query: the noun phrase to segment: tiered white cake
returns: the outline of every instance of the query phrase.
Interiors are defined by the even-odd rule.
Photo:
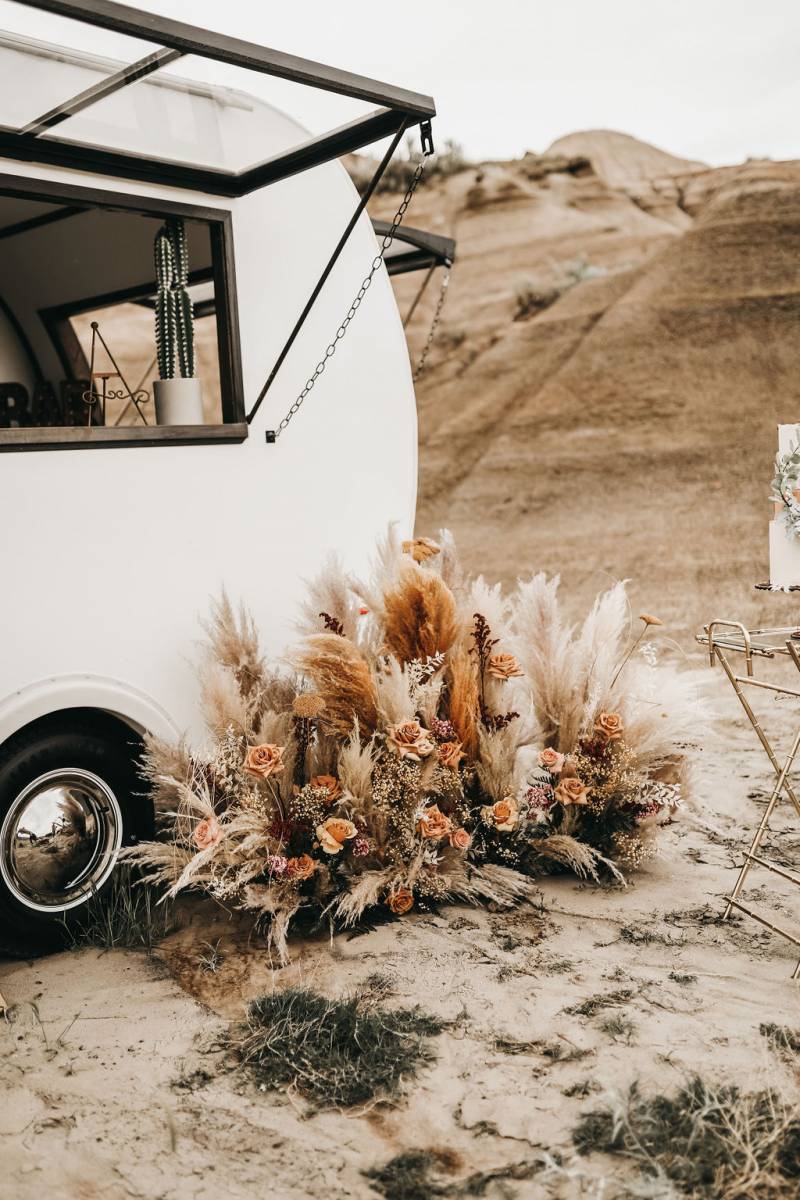
[[[769,532],[770,582],[774,588],[785,588],[795,585],[800,586],[800,539],[792,534],[781,517],[779,508],[776,504],[776,511],[770,523]],[[782,456],[794,452],[800,442],[800,425],[790,424],[778,426],[779,454]]]

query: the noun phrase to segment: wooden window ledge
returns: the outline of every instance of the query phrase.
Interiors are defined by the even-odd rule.
[[[40,427],[0,429],[0,451],[47,450],[121,447],[144,446],[194,445],[209,443],[240,443],[248,437],[248,425],[243,422],[212,425],[105,427]]]

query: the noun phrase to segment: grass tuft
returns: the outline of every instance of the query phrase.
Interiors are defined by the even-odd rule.
[[[644,1175],[671,1183],[678,1194],[722,1200],[744,1200],[751,1197],[761,1200],[786,1200],[797,1197],[800,1174],[800,1116],[771,1089],[747,1093],[734,1086],[711,1086],[696,1075],[673,1095],[644,1095],[635,1084],[622,1098],[583,1116],[572,1134],[580,1154],[596,1152],[615,1154],[634,1160]]]
[[[774,1050],[787,1052],[791,1055],[800,1054],[800,1031],[770,1022],[760,1024],[759,1031],[767,1040]]]
[[[566,1007],[562,1010],[565,1014],[581,1016],[593,1016],[607,1008],[626,1004],[635,994],[633,989],[625,988],[606,993],[599,993],[589,997],[583,1001]]]
[[[505,1181],[528,1181],[546,1166],[545,1159],[522,1160],[485,1171],[475,1172],[465,1179],[446,1182],[441,1177],[442,1167],[446,1171],[452,1169],[452,1164],[445,1161],[442,1155],[431,1151],[409,1151],[396,1156],[382,1166],[364,1172],[375,1190],[387,1200],[435,1200],[446,1196],[457,1200],[485,1196],[492,1184]]]
[[[406,1079],[434,1057],[428,1039],[444,1030],[445,1023],[415,1008],[387,1009],[369,1001],[362,994],[333,1001],[307,988],[289,988],[257,999],[250,1004],[246,1023],[232,1037],[232,1043],[262,1091],[292,1086],[317,1108],[345,1108],[396,1095]]]
[[[66,947],[71,950],[93,947],[101,949],[141,949],[152,950],[175,926],[174,905],[168,901],[158,903],[158,893],[146,884],[136,883],[132,878],[130,869],[121,865],[115,870],[109,890],[93,897],[76,916],[62,922]]]

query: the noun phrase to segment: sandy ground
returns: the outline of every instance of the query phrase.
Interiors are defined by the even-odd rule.
[[[275,973],[258,945],[223,915],[197,906],[156,955],[87,951],[0,965],[0,986],[10,1007],[0,1026],[4,1195],[8,1200],[144,1198],[154,1200],[268,1195],[279,1200],[375,1196],[361,1172],[413,1147],[448,1150],[454,1178],[546,1152],[562,1154],[565,1168],[551,1179],[490,1186],[486,1196],[613,1196],[620,1163],[575,1157],[569,1137],[576,1120],[605,1090],[623,1088],[635,1079],[668,1090],[693,1070],[751,1087],[768,1080],[796,1097],[800,1079],[786,1075],[757,1028],[763,1020],[800,1028],[800,994],[789,978],[795,962],[789,944],[744,918],[720,924],[721,896],[731,886],[745,828],[753,827],[766,794],[770,769],[716,677],[722,717],[695,756],[695,805],[665,832],[662,855],[622,890],[588,886],[567,878],[541,880],[541,904],[505,914],[448,907],[437,916],[415,916],[355,938],[295,943],[292,966]],[[260,1093],[226,1056],[218,1039],[252,996],[301,981],[333,997],[352,990],[377,971],[391,981],[390,1003],[417,1003],[454,1023],[436,1042],[437,1061],[410,1082],[403,1102],[362,1113],[308,1115],[298,1098]],[[748,890],[791,926],[798,905],[762,871]],[[800,837],[788,813],[777,818],[769,852],[798,868]],[[784,741],[793,717],[789,706],[764,699],[765,720],[777,724]],[[591,1017],[564,1011],[597,994],[617,999]],[[202,969],[198,958],[218,937],[223,958],[215,975]],[[610,1015],[630,1023],[621,1034],[601,1028]]]

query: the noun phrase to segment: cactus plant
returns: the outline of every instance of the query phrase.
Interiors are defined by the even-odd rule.
[[[158,287],[155,311],[155,340],[159,376],[163,381],[175,378],[176,357],[181,378],[193,378],[195,373],[193,306],[187,289],[188,279],[188,254],[184,222],[179,219],[169,219],[157,232],[154,247],[156,276]]]

